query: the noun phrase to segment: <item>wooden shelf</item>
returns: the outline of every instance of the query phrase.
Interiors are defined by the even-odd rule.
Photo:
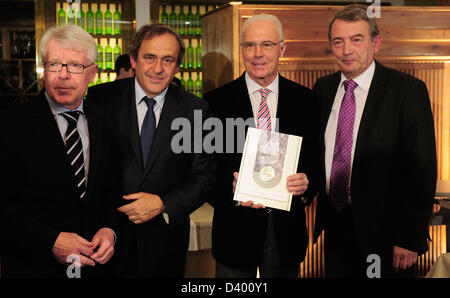
[[[180,34],[181,38],[186,39],[200,39],[202,38],[201,35],[197,35],[193,34],[195,35],[181,35]]]
[[[109,39],[121,39],[124,38],[120,35],[116,35],[102,34],[91,34],[92,37],[98,39],[104,38]]]
[[[180,72],[202,72],[202,68],[180,68]]]

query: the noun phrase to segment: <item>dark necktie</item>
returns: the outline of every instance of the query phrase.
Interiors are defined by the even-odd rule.
[[[340,107],[335,144],[330,179],[330,191],[329,193],[331,202],[338,212],[346,205],[349,203],[349,187],[351,163],[351,155],[353,139],[353,132],[356,104],[354,91],[358,84],[352,80],[344,81],[345,94]]]
[[[145,97],[143,99],[147,105],[148,109],[145,115],[141,130],[141,146],[142,152],[143,162],[144,168],[145,166],[151,149],[152,143],[154,137],[156,126],[156,121],[154,112],[153,108],[156,102],[153,98]]]
[[[81,199],[85,197],[86,191],[85,175],[84,162],[82,142],[79,134],[77,130],[77,123],[79,116],[79,111],[72,111],[70,112],[65,112],[61,114],[67,121],[68,125],[65,136],[66,150],[68,157],[70,163],[74,173],[77,190],[78,194]]]

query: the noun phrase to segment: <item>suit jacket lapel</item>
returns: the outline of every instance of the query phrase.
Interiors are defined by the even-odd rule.
[[[91,109],[90,101],[84,101],[84,110],[86,117],[88,121],[89,141],[89,167],[87,189],[87,198],[89,198],[89,194],[92,189],[92,185],[97,184],[94,182],[97,176],[97,164],[96,162],[100,159],[99,155],[102,152],[101,147],[101,135],[103,128],[103,124],[97,116],[96,118],[95,112]]]
[[[143,180],[146,177],[156,160],[160,152],[164,145],[171,142],[172,137],[176,132],[171,129],[172,121],[177,118],[183,116],[184,112],[183,107],[180,101],[181,99],[177,97],[174,91],[172,86],[170,86],[166,94],[164,103],[159,120],[150,152],[150,156],[148,158],[147,164],[144,170]]]
[[[284,79],[280,74],[279,77],[279,88],[278,92],[279,92],[277,100],[277,112],[275,116],[276,120],[280,119],[280,115],[285,115],[290,113],[285,113],[288,111],[284,111],[284,102],[283,97],[288,97],[288,96],[287,92],[285,95],[286,90],[284,87]],[[273,131],[282,132],[283,132],[281,125],[281,122],[277,122],[279,123],[276,123],[276,127],[272,122]]]
[[[230,97],[232,104],[230,104],[230,109],[234,109],[235,113],[241,113],[237,114],[237,117],[241,117],[244,121],[250,118],[254,118],[252,106],[247,86],[245,80],[245,71],[244,74],[238,79],[236,88],[234,89],[233,94],[230,94]],[[256,118],[250,127],[255,127],[254,123],[256,122]]]
[[[325,132],[328,121],[334,101],[339,84],[340,82],[341,74],[342,73],[338,72],[333,75],[331,79],[330,84],[326,89],[324,95],[320,98],[324,101],[319,103],[321,104],[320,112],[320,137],[321,135],[320,142],[321,146],[320,147],[322,159],[321,157],[321,172],[323,173],[323,177],[325,177]]]
[[[143,169],[143,163],[141,150],[136,106],[135,95],[134,80],[132,80],[130,84],[123,89],[122,95],[117,98],[116,107],[117,111],[119,120],[123,126],[128,137],[131,148],[137,159],[142,167]]]
[[[361,153],[365,151],[365,147],[369,145],[374,126],[376,125],[376,120],[379,116],[379,111],[388,89],[387,84],[388,83],[384,68],[384,67],[376,61],[376,66],[374,76],[371,83],[362,116],[358,132],[355,148],[353,163],[353,169],[357,169]],[[357,171],[352,170],[352,176]]]
[[[326,92],[324,96],[322,97],[324,101],[321,103],[322,107],[320,110],[321,110],[321,116],[320,116],[322,120],[320,122],[321,124],[320,129],[321,135],[325,135],[325,132],[328,121],[337,91],[340,82],[340,78],[341,74],[340,72],[333,74],[329,88],[327,88],[325,92]]]
[[[57,123],[44,95],[44,90],[42,90],[38,98],[35,99],[35,108],[32,112],[32,120],[29,122],[35,124],[30,128],[37,131],[31,135],[39,136],[39,140],[36,142],[41,142],[54,156],[55,164],[58,168],[52,170],[56,171],[60,174],[61,178],[59,183],[68,183],[72,188],[75,194],[77,189],[72,168],[67,157],[66,148],[60,133]]]

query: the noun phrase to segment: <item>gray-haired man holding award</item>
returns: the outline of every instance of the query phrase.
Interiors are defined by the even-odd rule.
[[[315,161],[315,134],[311,129],[318,126],[313,124],[315,111],[312,91],[279,75],[278,70],[279,59],[284,55],[287,45],[284,39],[282,25],[276,16],[261,14],[248,19],[243,25],[241,32],[241,46],[243,61],[246,71],[241,77],[225,85],[206,94],[204,98],[208,101],[213,114],[225,123],[227,118],[238,119],[255,118],[254,127],[266,131],[274,131],[303,137],[303,141],[297,173],[288,177],[285,181],[281,182],[294,196],[289,212],[276,209],[263,208],[262,204],[255,204],[251,201],[243,202],[238,206],[233,199],[233,178],[235,184],[242,157],[237,147],[233,153],[218,154],[219,166],[217,187],[215,193],[213,229],[212,236],[212,250],[216,261],[216,277],[232,277],[255,278],[258,266],[261,277],[298,277],[299,263],[304,260],[308,240],[305,223],[304,200],[307,196],[308,183],[313,183],[307,179],[315,175],[310,170]],[[226,135],[237,135],[234,128],[226,130]],[[226,143],[223,148],[228,148]]]

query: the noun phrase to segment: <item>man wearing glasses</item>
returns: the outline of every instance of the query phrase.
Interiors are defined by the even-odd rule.
[[[316,109],[312,91],[278,74],[279,60],[285,52],[287,45],[284,39],[283,28],[278,18],[272,15],[262,14],[253,16],[244,23],[241,30],[241,53],[246,72],[237,79],[204,95],[209,103],[214,116],[222,120],[225,128],[226,119],[244,119],[255,118],[254,126],[260,129],[302,136],[303,142],[298,170],[297,174],[290,176],[285,183],[288,190],[294,194],[290,212],[266,208],[260,204],[255,204],[251,201],[242,203],[238,207],[233,200],[233,189],[235,185],[242,156],[242,148],[237,148],[237,152],[218,154],[219,159],[218,184],[215,193],[212,245],[213,254],[216,260],[216,277],[255,278],[258,266],[261,277],[273,277],[294,278],[298,276],[300,262],[304,259],[308,240],[305,222],[305,204],[311,196],[307,190],[313,181],[308,181],[312,175],[310,169],[315,160],[313,132]],[[226,131],[225,142],[230,135],[237,136],[234,131]],[[224,149],[229,148],[229,144],[224,144]]]
[[[96,58],[97,53],[95,41],[88,33],[76,26],[69,25],[58,28],[50,28],[42,38],[40,48],[44,69],[44,88],[38,97],[23,105],[13,107],[8,113],[0,130],[0,144],[3,151],[0,157],[2,168],[0,180],[1,199],[0,218],[2,230],[2,277],[99,277],[107,274],[105,265],[114,254],[116,215],[115,208],[120,194],[116,190],[118,170],[114,168],[115,150],[114,137],[115,125],[109,117],[92,103],[82,101],[89,83],[93,81],[97,71]]]

